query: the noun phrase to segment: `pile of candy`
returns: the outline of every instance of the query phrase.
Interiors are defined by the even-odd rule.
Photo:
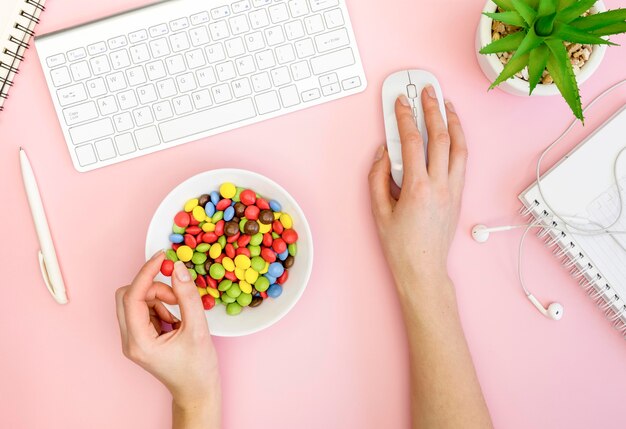
[[[231,183],[223,183],[217,191],[189,200],[184,206],[184,210],[176,214],[170,238],[173,247],[166,251],[166,258],[161,267],[162,275],[172,276],[175,261],[181,261],[185,263],[197,287],[205,309],[210,311],[218,302],[226,305],[227,314],[234,315],[241,313],[243,307],[258,307],[267,297],[276,298],[280,296],[296,256],[298,235],[294,229],[291,215],[282,212],[281,204],[276,200],[267,201],[252,190],[238,187]]]

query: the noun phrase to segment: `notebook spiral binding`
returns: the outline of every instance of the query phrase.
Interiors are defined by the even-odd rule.
[[[9,88],[13,86],[13,78],[19,71],[19,63],[24,60],[24,51],[30,47],[28,41],[34,34],[34,30],[18,22],[14,24],[15,33],[9,37],[9,42],[16,47],[12,48],[4,48],[3,52],[7,57],[11,58],[11,62],[6,62],[0,61],[0,69],[4,69],[7,72],[5,77],[0,77],[0,98],[7,99]],[[22,9],[19,14],[22,19],[35,24],[39,24],[39,14],[45,10],[43,4],[43,0],[24,0],[25,4],[30,6],[29,10]],[[4,106],[0,106],[1,112]]]
[[[588,261],[583,253],[578,251],[574,242],[568,240],[568,233],[548,228],[541,228],[537,234],[538,237],[543,239],[544,243],[560,261],[573,277],[578,280],[580,286],[597,305],[614,328],[626,339],[626,308],[625,297],[618,296],[611,287],[595,269],[593,265]],[[540,208],[541,203],[534,199],[534,204],[524,205],[520,210],[520,215],[525,218],[533,218],[553,227],[559,226],[556,220],[548,221],[549,218],[555,219],[552,214]]]

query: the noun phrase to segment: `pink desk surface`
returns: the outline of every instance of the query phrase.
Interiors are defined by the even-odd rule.
[[[384,141],[379,89],[385,76],[401,68],[420,67],[435,71],[464,121],[471,149],[464,208],[450,264],[465,330],[496,427],[514,429],[543,428],[623,428],[623,396],[626,386],[626,343],[607,324],[600,312],[537,239],[529,241],[527,281],[540,300],[560,300],[567,312],[558,324],[539,315],[524,297],[516,281],[515,264],[518,233],[495,235],[488,245],[476,245],[467,233],[475,223],[507,224],[519,222],[517,194],[530,183],[537,152],[558,135],[572,116],[560,98],[518,98],[499,91],[487,92],[488,83],[474,60],[474,35],[483,0],[348,2],[370,85],[365,93],[316,108],[86,174],[74,171],[34,52],[30,52],[0,120],[0,168],[2,244],[0,248],[3,305],[0,314],[0,426],[9,429],[70,428],[166,428],[170,423],[170,396],[160,384],[122,356],[114,307],[114,290],[130,281],[143,260],[144,239],[150,217],[164,195],[177,184],[197,172],[223,167],[245,168],[263,173],[283,184],[301,204],[311,223],[317,243],[314,273],[300,304],[277,325],[259,334],[239,339],[215,339],[221,361],[225,428],[403,428],[409,426],[408,361],[399,305],[377,242],[370,213],[366,177],[375,148]],[[26,147],[38,178],[71,300],[67,307],[55,304],[43,285],[36,260],[37,243],[19,173],[18,146]],[[139,0],[98,2],[51,0],[38,32],[44,33],[146,2]],[[626,50],[610,48],[599,72],[582,89],[586,101],[625,75]],[[623,90],[591,114],[587,128],[569,138],[566,147],[574,144],[626,100]],[[605,0],[608,7],[624,6],[623,0]]]

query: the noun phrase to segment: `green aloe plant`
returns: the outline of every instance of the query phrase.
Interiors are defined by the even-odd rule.
[[[564,42],[597,45],[616,45],[602,37],[626,32],[626,9],[618,9],[586,16],[580,16],[593,7],[597,0],[492,0],[503,12],[485,13],[488,17],[505,24],[520,27],[520,31],[515,32],[499,40],[494,41],[480,50],[480,54],[493,54],[501,52],[514,52],[502,72],[489,88],[494,88],[527,67],[531,94],[539,83],[544,70],[547,69],[562,95],[578,119],[584,121],[582,107],[578,85]]]

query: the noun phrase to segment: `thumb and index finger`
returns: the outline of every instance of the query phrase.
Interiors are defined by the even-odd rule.
[[[204,308],[195,284],[187,268],[183,262],[178,261],[174,265],[174,271],[172,277],[172,283],[173,291],[177,299],[181,312],[181,317],[182,321],[181,326],[181,330],[199,330],[208,329],[205,316]]]

